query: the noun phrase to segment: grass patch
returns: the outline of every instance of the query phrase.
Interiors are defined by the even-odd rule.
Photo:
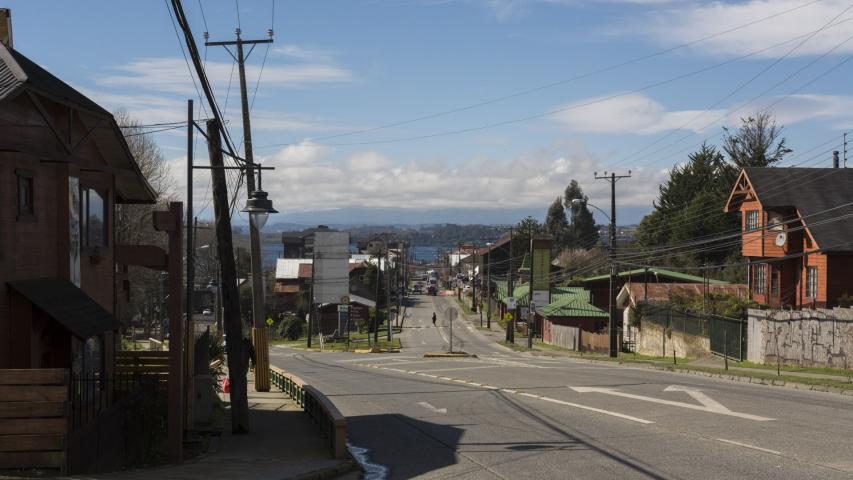
[[[732,376],[755,378],[771,381],[783,381],[786,383],[794,383],[812,385],[827,386],[845,390],[853,390],[853,383],[845,381],[841,381],[829,379],[784,375],[779,375],[769,372],[748,372],[730,369],[727,371],[721,368],[706,367],[691,365],[672,365],[673,369],[695,371]]]
[[[466,315],[473,315],[476,313],[475,312],[471,310],[470,306],[467,303],[465,298],[464,296],[462,300],[458,299],[458,297],[454,296],[454,300],[455,299],[457,303]]]
[[[346,341],[330,342],[326,342],[323,346],[323,351],[352,351],[356,349],[368,348],[373,345],[373,334],[366,332],[351,332],[349,345]],[[307,337],[304,336],[296,340],[282,339],[270,339],[270,344],[275,345],[283,345],[291,348],[308,349],[307,344]],[[387,324],[380,327],[379,332],[378,344],[379,348],[387,349],[389,345],[387,338]],[[392,335],[391,349],[401,349],[401,343],[399,338]],[[313,337],[310,351],[320,351],[320,345],[318,337]],[[400,333],[401,328],[392,326],[392,330],[395,335]]]
[[[830,375],[845,376],[849,377],[853,376],[853,370],[847,369],[840,369],[820,367],[811,367],[785,366],[784,363],[781,367],[781,371],[785,372],[808,373],[812,373],[826,375]],[[730,362],[732,366],[737,367],[776,371],[777,367],[775,364],[759,364],[747,361],[742,361],[740,362]]]

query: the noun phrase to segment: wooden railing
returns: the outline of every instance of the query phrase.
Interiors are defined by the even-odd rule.
[[[68,424],[68,388],[69,375],[66,369],[0,369],[0,469],[23,469],[48,468],[57,469],[61,475],[67,472],[67,458],[66,451]]]
[[[346,419],[330,400],[313,386],[306,384],[301,378],[270,365],[270,383],[279,389],[297,402],[315,422],[329,441],[329,446],[335,458],[344,458],[348,456],[346,445]]]
[[[169,351],[117,351],[115,358],[115,365],[116,373],[142,373],[146,374],[153,373],[168,374],[169,368]]]

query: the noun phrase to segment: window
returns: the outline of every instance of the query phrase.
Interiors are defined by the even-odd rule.
[[[103,191],[88,187],[81,187],[80,201],[81,205],[80,211],[81,231],[80,231],[82,247],[84,251],[107,246],[107,212],[106,195]]]
[[[768,212],[768,225],[770,230],[777,231],[784,231],[784,222],[782,214],[777,212]]]
[[[766,274],[766,265],[762,264],[755,266],[754,274],[754,292],[758,294],[765,294],[767,281]]]
[[[818,274],[817,267],[809,266],[806,271],[806,289],[805,296],[809,298],[814,298],[817,296]]]
[[[759,215],[760,212],[757,210],[750,210],[746,212],[746,230],[749,231],[757,230],[760,226]]]
[[[34,208],[34,175],[31,171],[16,169],[17,179],[17,193],[18,215],[18,219],[33,217],[35,213]]]
[[[775,297],[779,295],[779,286],[780,274],[779,267],[774,264],[771,268],[770,290],[771,296]]]

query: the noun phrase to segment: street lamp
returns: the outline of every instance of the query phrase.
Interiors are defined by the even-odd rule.
[[[267,221],[270,213],[279,213],[273,207],[272,201],[268,199],[268,193],[260,189],[251,192],[245,207],[242,211],[249,214],[251,223],[259,230],[263,228]]]

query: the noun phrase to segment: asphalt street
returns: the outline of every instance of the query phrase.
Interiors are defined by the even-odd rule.
[[[404,349],[398,354],[310,353],[282,347],[272,348],[271,363],[296,374],[325,393],[348,418],[349,441],[378,466],[376,478],[538,478],[621,478],[690,479],[708,478],[829,479],[853,478],[853,398],[834,394],[794,390],[632,367],[588,362],[581,360],[535,356],[506,349],[458,318],[453,323],[453,348],[475,354],[479,358],[424,358],[424,353],[447,350],[450,338],[449,317],[451,298],[418,296],[411,298],[401,338]],[[436,327],[431,323],[432,312],[439,313]]]

